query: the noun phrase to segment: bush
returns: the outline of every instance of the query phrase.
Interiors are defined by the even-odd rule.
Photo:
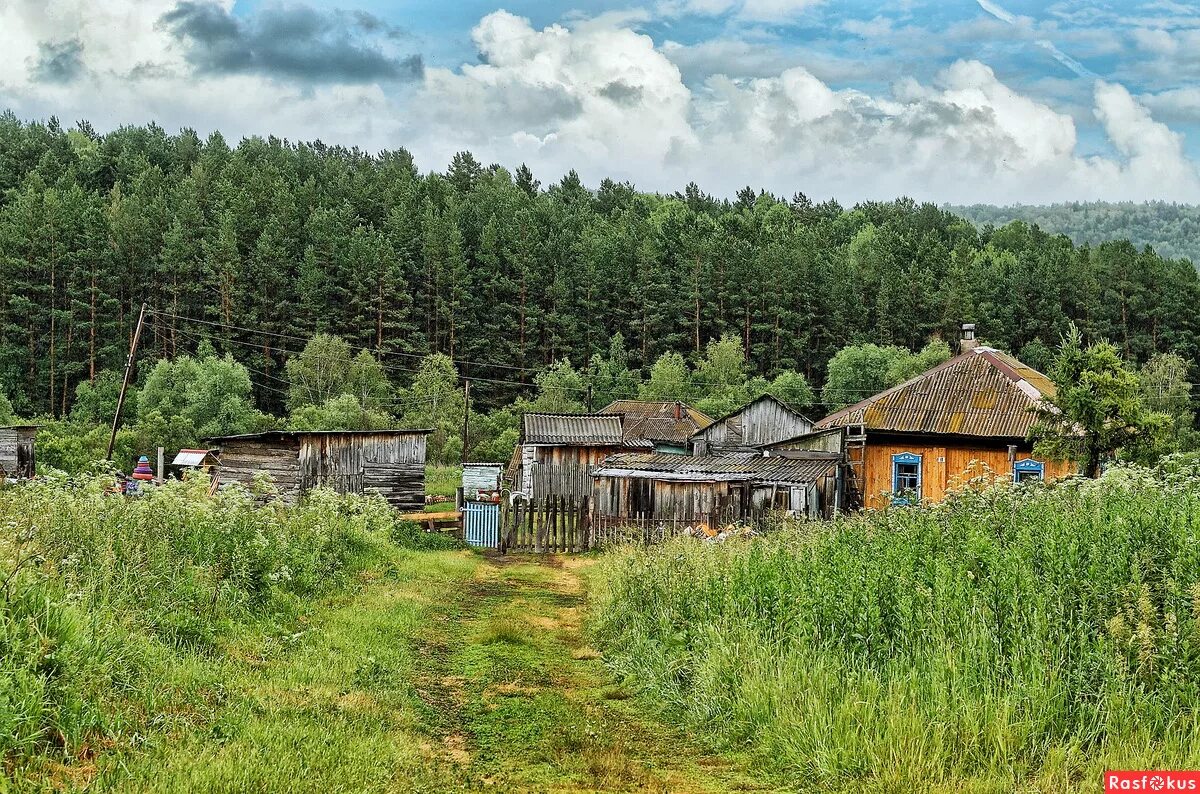
[[[930,508],[896,509],[822,525],[803,525],[751,543],[712,545],[682,540],[659,549],[622,552],[606,561],[593,630],[615,669],[723,745],[752,747],[778,771],[820,782],[878,777],[883,785],[915,790],[950,779],[999,779],[1003,789],[1032,778],[1096,781],[1103,767],[1196,768],[1200,751],[1200,479],[1126,468],[1110,471],[1102,481],[1073,481],[1052,489],[1025,485],[964,494]]]

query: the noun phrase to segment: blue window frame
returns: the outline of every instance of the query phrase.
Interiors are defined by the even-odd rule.
[[[1015,461],[1013,471],[1013,479],[1015,483],[1020,483],[1034,481],[1039,481],[1044,479],[1044,464],[1032,459],[1024,459]]]
[[[913,500],[921,499],[922,461],[922,456],[911,453],[903,453],[892,456],[893,477],[892,478],[893,504],[910,504]]]

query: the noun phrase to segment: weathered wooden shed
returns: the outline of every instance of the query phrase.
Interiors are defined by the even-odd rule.
[[[323,487],[342,493],[373,493],[381,495],[394,507],[404,512],[424,510],[426,443],[429,429],[377,431],[275,431],[211,439],[220,449],[219,476],[222,482],[235,481],[249,486],[257,474],[269,474],[285,499],[292,500],[312,488]]]
[[[718,419],[691,437],[692,454],[697,455],[717,455],[735,452],[747,452],[766,444],[792,437],[808,432],[813,429],[813,421],[785,403],[770,395],[763,395],[733,412]]]
[[[612,455],[594,469],[594,511],[598,522],[608,524],[649,520],[678,523],[704,522],[710,525],[756,518],[770,510],[783,510],[799,516],[815,517],[828,515],[834,506],[830,498],[835,493],[840,454],[813,451],[805,457],[768,457],[760,453],[734,453],[717,456],[686,456],[656,453],[627,453]]]
[[[570,496],[578,498],[591,493],[590,467],[602,462],[606,456],[631,448],[653,449],[652,441],[625,443],[622,415],[529,413],[523,417],[522,434],[510,468],[509,477],[515,491],[520,491],[536,501],[549,496]]]
[[[0,427],[0,479],[30,479],[35,475],[36,454],[35,447],[37,426],[29,425]]]

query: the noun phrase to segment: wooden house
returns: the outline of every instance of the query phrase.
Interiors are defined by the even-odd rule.
[[[752,452],[707,456],[690,456],[656,453],[625,453],[612,455],[594,469],[594,513],[598,523],[612,525],[650,521],[678,524],[704,523],[713,526],[730,522],[757,519],[770,510],[787,511],[796,516],[825,517],[835,508],[840,453],[812,452],[805,456],[771,457]]]
[[[731,413],[716,420],[709,426],[698,431],[691,437],[691,450],[694,455],[718,455],[734,452],[748,452],[770,443],[797,436],[813,429],[812,420],[771,395],[763,395]]]
[[[523,416],[521,437],[509,468],[509,477],[514,491],[520,491],[536,502],[548,496],[572,496],[577,498],[591,494],[590,468],[608,456],[629,448],[624,439],[622,415],[616,414],[570,414],[528,413]],[[631,442],[635,448],[653,449],[652,442]]]
[[[852,496],[870,508],[919,500],[940,501],[948,489],[971,478],[1056,479],[1076,472],[1072,462],[1037,458],[1026,438],[1036,420],[1031,410],[1055,391],[1052,380],[1004,352],[974,344],[973,334],[964,339],[961,354],[906,382],[825,417],[815,425],[817,430],[843,429]]]
[[[424,510],[426,441],[430,430],[390,430],[386,431],[274,431],[212,439],[219,447],[220,466],[218,472],[221,482],[239,482],[249,487],[257,474],[269,475],[285,499],[291,501],[312,488],[323,487],[342,493],[372,493],[382,495],[394,508],[407,512]]]
[[[713,425],[713,419],[683,402],[621,399],[614,401],[600,410],[600,414],[611,415],[615,414],[623,416],[623,438],[627,445],[643,441],[652,442],[655,452],[666,453],[689,454],[691,436]]]
[[[29,425],[0,427],[0,481],[7,479],[28,479],[34,477],[36,460],[35,446],[37,426]]]

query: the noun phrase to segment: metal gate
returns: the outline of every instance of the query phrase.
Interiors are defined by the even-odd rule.
[[[500,505],[495,503],[467,501],[462,507],[464,538],[469,545],[484,548],[497,548],[499,539]]]

